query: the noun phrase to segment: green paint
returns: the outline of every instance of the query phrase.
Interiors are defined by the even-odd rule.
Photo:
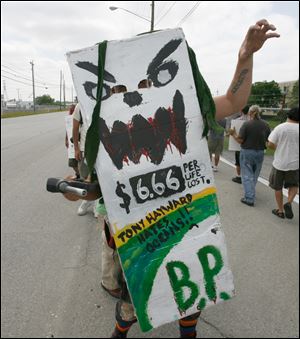
[[[185,311],[193,305],[199,294],[198,286],[190,280],[190,276],[188,267],[184,263],[180,261],[174,261],[167,263],[166,267],[167,271],[174,294],[176,302],[178,306],[179,312],[181,313]],[[185,287],[190,290],[190,294],[189,298],[185,300],[183,288]],[[179,278],[175,270],[176,269],[180,270],[181,274],[181,278]]]
[[[220,298],[223,300],[227,300],[231,299],[230,295],[225,292],[221,292],[220,294]]]
[[[216,300],[216,290],[214,278],[221,270],[223,266],[223,260],[220,251],[215,247],[211,245],[201,248],[198,252],[198,256],[202,266],[204,275],[205,285],[206,292],[210,300]],[[213,256],[215,260],[215,264],[213,268],[209,268],[209,264],[208,255],[210,254]]]
[[[207,302],[205,298],[201,298],[197,308],[199,309],[197,310],[202,310],[200,311],[204,310],[204,309],[206,306],[206,302]]]
[[[178,231],[171,235],[166,242],[161,243],[161,246],[152,253],[149,253],[146,249],[146,243],[159,238],[156,236],[150,236],[144,244],[141,244],[138,236],[133,237],[125,244],[118,249],[119,254],[126,279],[141,329],[145,332],[153,328],[147,312],[147,308],[148,302],[156,275],[164,259],[177,243],[181,242],[183,238],[189,230],[189,220],[185,220],[185,227],[178,227]],[[176,224],[177,219],[182,217],[182,213],[186,214],[185,207],[190,209],[189,216],[193,218],[192,222],[198,224],[209,217],[219,213],[216,194],[212,194],[192,202],[184,207],[173,212],[161,219],[158,222],[139,234],[143,234],[148,230],[149,233],[153,227],[157,227],[158,223],[168,229],[167,225]],[[125,268],[123,263],[126,263]]]

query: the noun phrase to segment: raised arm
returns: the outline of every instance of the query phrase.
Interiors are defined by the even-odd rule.
[[[250,27],[240,48],[238,56],[238,61],[233,79],[226,94],[222,96],[214,97],[214,101],[216,106],[216,120],[219,120],[225,117],[240,111],[247,103],[251,91],[253,64],[253,54],[260,49],[269,38],[280,37],[280,35],[274,32],[269,32],[277,30],[273,24],[269,24],[267,20],[262,19],[253,26]]]

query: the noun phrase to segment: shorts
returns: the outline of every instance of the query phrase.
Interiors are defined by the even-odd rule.
[[[74,168],[76,168],[78,165],[78,161],[74,158],[70,158],[68,161],[68,166]]]
[[[235,166],[240,167],[240,151],[235,151]]]
[[[281,190],[284,186],[284,188],[295,187],[299,187],[299,169],[297,170],[285,171],[277,170],[276,168],[272,167],[269,178],[269,186],[273,189],[277,191]]]
[[[213,154],[217,155],[221,155],[223,150],[224,144],[224,139],[214,139],[208,138],[208,146],[210,155]]]

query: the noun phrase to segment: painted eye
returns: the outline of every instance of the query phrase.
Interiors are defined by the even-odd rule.
[[[101,99],[102,101],[105,100],[110,97],[111,93],[111,89],[109,85],[105,84],[103,84],[102,95],[102,99]]]
[[[148,79],[150,79],[155,87],[161,87],[166,85],[172,81],[176,77],[179,67],[178,63],[173,60],[166,60],[178,47],[181,43],[183,39],[175,39],[168,42],[157,54],[151,62],[148,67],[147,71]]]
[[[164,63],[155,69],[149,74],[149,78],[153,81],[153,85],[156,87],[161,87],[166,85],[172,81],[175,77],[177,73],[179,68],[177,62],[173,61],[169,61],[169,62]]]
[[[88,81],[83,84],[86,94],[91,98],[91,99],[96,100],[96,93],[95,89],[97,88],[97,84],[93,83],[89,81]],[[95,96],[94,94],[95,92]]]
[[[163,70],[159,71],[159,72],[157,76],[157,80],[162,84],[166,84],[168,83],[172,80],[172,76],[169,71],[169,70]]]

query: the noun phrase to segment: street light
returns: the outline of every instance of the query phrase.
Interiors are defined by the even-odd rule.
[[[152,9],[151,16],[151,20],[148,19],[133,12],[124,8],[120,7],[111,6],[108,8],[112,11],[119,9],[123,10],[140,18],[149,22],[150,22],[151,26],[150,30],[152,33],[154,26],[154,1],[151,2]]]
[[[117,7],[111,6],[108,8],[112,11],[119,9],[121,9],[132,14],[141,18],[149,22],[151,22],[150,20],[135,13],[124,8],[120,7]]]

